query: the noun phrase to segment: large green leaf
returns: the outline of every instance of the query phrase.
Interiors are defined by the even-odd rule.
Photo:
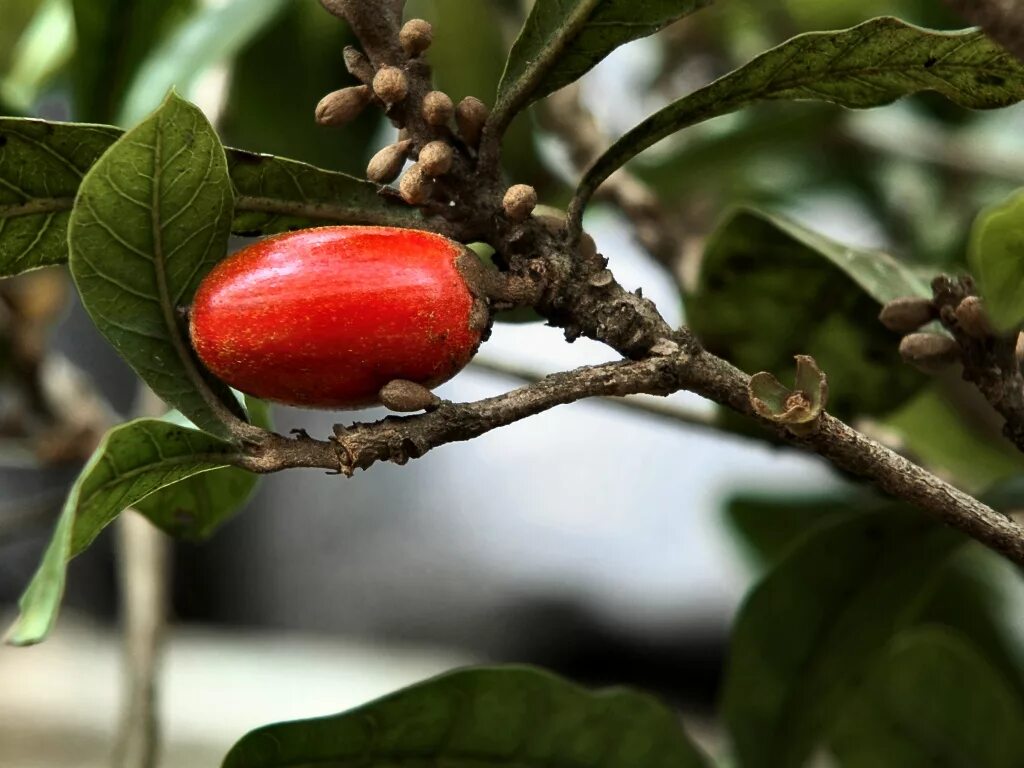
[[[544,671],[522,666],[462,669],[409,687],[359,708],[335,716],[271,725],[247,734],[229,751],[222,768],[297,768],[301,766],[384,768],[401,765],[483,768],[542,766],[549,768],[579,768],[586,765],[607,768],[696,768],[709,764],[688,739],[675,713],[648,695],[617,689],[593,693]]]
[[[958,535],[917,516],[890,511],[841,519],[818,528],[780,561],[749,595],[735,623],[721,709],[739,762],[746,768],[798,768],[826,736],[857,684],[882,654],[888,641],[913,618],[935,577],[962,539]]]
[[[530,14],[512,48],[498,89],[494,118],[499,128],[504,128],[510,118],[528,104],[575,81],[615,49],[633,40],[650,35],[667,25],[709,4],[712,0],[536,0]]]
[[[857,696],[852,699],[833,738],[832,745],[844,768],[932,768],[936,766],[969,766],[973,768],[1017,768],[1024,764],[1024,706],[997,672],[960,634],[932,626],[907,632],[894,641]]]
[[[67,261],[67,225],[71,207],[85,173],[123,133],[114,127],[13,118],[0,118],[0,277]],[[249,235],[272,234],[293,229],[326,224],[387,224],[397,226],[423,226],[418,211],[379,195],[375,184],[348,175],[325,170],[283,158],[237,150],[227,150],[229,170],[238,198],[232,232]]]
[[[173,87],[189,96],[193,95],[194,85],[198,77],[212,66],[228,61],[255,35],[271,21],[288,0],[229,0],[224,3],[204,4],[149,52],[132,79],[120,110],[119,124],[131,126],[156,107],[160,96]]]
[[[82,180],[68,226],[71,271],[85,308],[100,331],[156,394],[204,430],[223,437],[229,436],[227,406],[238,404],[225,386],[205,376],[191,349],[178,310],[187,305],[203,276],[226,254],[234,201],[225,155],[211,125],[196,107],[171,94],[152,116],[116,141]]]
[[[67,258],[67,219],[80,184],[87,171],[116,139],[120,132],[114,128],[81,124],[48,123],[44,121],[6,118],[0,120],[0,278],[30,269],[64,262]]]
[[[588,198],[609,175],[645,149],[681,129],[759,101],[806,99],[831,102],[852,108],[867,108],[885,105],[907,95],[923,91],[936,91],[960,106],[977,109],[1003,107],[1024,99],[1024,65],[977,30],[938,32],[913,26],[891,17],[880,17],[843,31],[810,33],[795,37],[709,85],[673,103],[649,117],[619,139],[585,173],[570,212],[577,221]]]
[[[135,508],[155,525],[168,534],[180,539],[199,540],[207,538],[244,506],[257,486],[261,476],[236,467],[226,467],[193,476],[157,491],[135,504]],[[249,418],[252,423],[265,429],[271,429],[270,408],[262,401],[247,396],[246,402]],[[190,428],[194,426],[178,412],[174,411],[164,417],[166,421]]]
[[[159,420],[146,419],[126,423],[108,432],[72,487],[50,544],[34,577],[19,602],[20,615],[5,637],[7,642],[18,645],[34,644],[44,639],[54,624],[63,592],[68,561],[85,549],[120,512],[157,490],[196,474],[228,466],[237,455],[237,449],[230,444],[198,431]]]
[[[72,0],[74,10],[76,33],[75,53],[71,69],[74,88],[74,114],[77,119],[93,122],[110,122],[118,115],[122,101],[135,72],[159,40],[187,18],[196,5],[195,0]]]
[[[1024,322],[1024,190],[1019,190],[1007,199],[983,211],[976,219],[972,229],[969,248],[969,263],[973,274],[977,279],[989,315],[999,330],[1009,330]]]
[[[710,352],[726,358],[748,372],[769,371],[782,381],[791,381],[794,354],[810,354],[829,378],[829,411],[842,418],[882,413],[894,409],[928,380],[922,374],[901,362],[897,350],[899,339],[876,320],[880,304],[900,296],[931,296],[926,284],[905,267],[884,252],[847,246],[819,235],[786,218],[747,208],[730,211],[708,242],[695,288],[686,295],[687,320]]]

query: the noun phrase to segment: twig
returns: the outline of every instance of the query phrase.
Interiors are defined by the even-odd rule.
[[[1024,60],[1024,9],[1019,0],[946,0],[946,4],[973,24],[979,26],[993,39],[1002,45],[1019,59]]]

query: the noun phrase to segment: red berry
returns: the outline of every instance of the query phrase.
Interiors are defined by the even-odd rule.
[[[337,226],[305,230],[268,238],[236,252],[217,265],[198,287],[190,312],[191,342],[203,363],[220,379],[248,394],[291,405],[320,408],[352,408],[376,404],[381,387],[398,378],[433,387],[455,375],[473,356],[490,319],[476,286],[477,257],[462,245],[433,233],[388,227]]]

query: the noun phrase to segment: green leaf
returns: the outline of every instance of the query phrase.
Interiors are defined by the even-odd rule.
[[[119,129],[107,126],[53,122],[16,118],[0,118],[0,278],[40,267],[63,263],[67,260],[67,227],[70,211],[84,175],[122,134]],[[377,186],[365,180],[273,156],[228,149],[229,171],[238,196],[232,230],[235,234],[262,235],[327,224],[370,224],[422,227],[424,223],[417,210],[380,195]]]
[[[92,168],[81,184],[69,222],[70,268],[84,306],[99,330],[158,396],[176,408],[199,427],[218,436],[228,437],[228,405],[238,405],[226,387],[205,376],[191,349],[178,310],[187,305],[203,276],[226,254],[234,200],[224,152],[212,127],[200,111],[172,93],[152,116],[117,140]]]
[[[616,48],[629,42],[653,34],[667,25],[710,4],[711,0],[537,0],[511,50],[498,89],[493,121],[500,132],[516,113],[529,104],[577,80]]]
[[[193,476],[157,491],[136,504],[135,508],[161,530],[175,538],[193,540],[207,539],[224,523],[240,510],[252,495],[260,479],[260,475],[235,467],[227,467]],[[269,407],[262,401],[247,396],[246,401],[250,422],[265,429],[272,429]],[[194,426],[175,410],[163,418],[169,422],[188,427]]]
[[[65,262],[67,258],[67,219],[80,184],[87,171],[116,139],[120,132],[110,127],[79,124],[49,123],[37,120],[0,118],[0,278],[32,269]]]
[[[545,671],[526,667],[471,668],[448,673],[394,693],[362,707],[335,716],[270,725],[245,735],[228,753],[222,768],[277,768],[318,765],[381,768],[399,765],[439,765],[478,768],[518,766],[632,768],[697,768],[709,764],[687,738],[675,713],[651,697],[619,688],[592,693]]]
[[[839,32],[815,32],[795,37],[709,85],[673,103],[649,117],[616,141],[585,173],[570,210],[572,220],[577,221],[592,193],[609,175],[645,149],[679,130],[759,101],[806,99],[830,102],[851,108],[873,108],[922,91],[936,91],[962,107],[977,109],[1004,107],[1024,99],[1024,65],[976,29],[944,33],[913,26],[891,17],[881,17]]]
[[[1008,331],[1024,323],[1024,190],[1018,190],[1007,199],[982,211],[975,220],[971,233],[968,253],[969,265],[978,283],[989,316],[999,330]]]
[[[30,113],[43,88],[61,69],[72,55],[74,48],[74,22],[70,0],[46,0],[40,3],[28,2],[6,2],[4,12],[4,25],[0,29],[0,59],[10,52],[10,63],[0,61],[0,98],[22,114]],[[3,39],[12,32],[18,33],[17,17],[34,9],[35,13],[15,44],[13,40]],[[5,112],[0,104],[0,113]]]
[[[72,487],[50,544],[34,577],[19,602],[20,615],[6,636],[6,642],[17,645],[33,644],[44,640],[54,624],[63,592],[68,561],[88,547],[98,534],[123,510],[161,488],[199,473],[227,466],[238,456],[233,446],[204,433],[159,420],[143,419],[120,425],[107,433]]]
[[[815,233],[783,217],[748,208],[730,211],[707,243],[696,286],[685,297],[688,322],[709,350],[750,372],[767,371],[784,381],[789,379],[794,355],[811,355],[829,378],[829,411],[841,418],[882,413],[893,410],[927,381],[922,374],[901,362],[897,350],[899,338],[876,321],[879,305],[899,296],[931,296],[926,284],[905,267],[881,251],[849,247]]]
[[[1016,768],[1024,764],[1024,707],[994,668],[957,633],[932,626],[908,632],[896,639],[867,681],[862,691],[851,702],[831,742],[843,768],[930,768],[934,766],[970,766],[974,768]]]
[[[735,624],[722,702],[722,715],[730,734],[738,762],[746,768],[798,768],[828,733],[848,697],[883,652],[888,641],[913,618],[938,573],[962,539],[954,533],[927,520],[893,511],[863,515],[817,527],[759,583],[746,599]]]
[[[118,122],[123,125],[133,125],[156,107],[159,96],[173,87],[192,97],[196,79],[207,70],[219,63],[228,61],[271,21],[288,0],[230,0],[224,4],[204,4],[154,48],[142,63],[128,87]]]
[[[71,69],[74,88],[74,114],[78,120],[108,122],[115,119],[129,84],[138,68],[160,39],[189,16],[195,6],[194,0],[73,0],[76,31],[75,53]]]

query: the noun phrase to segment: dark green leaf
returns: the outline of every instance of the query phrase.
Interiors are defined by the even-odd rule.
[[[833,738],[833,747],[844,768],[931,768],[938,766],[981,768],[1016,768],[1024,764],[1024,707],[993,667],[960,634],[932,626],[907,632],[894,641],[857,696],[852,699]]]
[[[234,467],[227,467],[193,476],[157,491],[136,504],[135,508],[155,525],[168,534],[177,538],[192,540],[206,539],[239,510],[251,496],[259,481],[259,475]],[[250,422],[265,429],[272,429],[269,408],[264,402],[251,398],[245,398]],[[163,417],[172,423],[190,427],[191,423],[176,411]]]
[[[35,268],[65,262],[67,258],[67,221],[72,204],[84,175],[121,133],[116,129],[104,126],[52,123],[37,120],[0,118],[0,278]]]
[[[227,755],[222,768],[296,768],[302,766],[382,768],[399,765],[462,766],[472,768],[543,766],[550,768],[574,768],[599,765],[605,768],[698,768],[709,764],[687,738],[676,714],[649,696],[619,689],[593,693],[546,672],[532,668],[512,666],[458,670],[402,690],[354,710],[334,716],[265,726],[243,737]]]
[[[123,133],[114,127],[0,117],[0,277],[67,261],[67,220],[83,176],[99,158]],[[232,232],[245,235],[270,234],[316,225],[356,223],[415,227],[423,224],[417,211],[378,194],[376,185],[348,175],[319,169],[293,160],[237,150],[228,150],[229,171],[239,197]]]
[[[204,430],[223,437],[229,436],[227,404],[238,404],[224,386],[206,378],[192,352],[178,310],[188,304],[201,279],[226,253],[234,202],[224,151],[208,121],[198,109],[172,93],[152,116],[117,140],[92,168],[81,184],[69,222],[70,268],[84,306],[101,332],[155,393]]]
[[[972,229],[969,248],[969,263],[973,274],[977,279],[989,315],[999,330],[1008,331],[1024,322],[1024,190],[1019,190],[1006,200],[983,211],[976,219]]]
[[[711,0],[536,0],[530,14],[512,48],[498,89],[494,121],[501,130],[515,114],[528,104],[574,82],[615,49],[631,41],[653,34],[665,26],[710,4]]]
[[[6,642],[18,645],[35,644],[45,638],[55,621],[63,591],[68,561],[88,547],[102,529],[122,511],[156,490],[196,474],[228,466],[237,455],[234,447],[207,434],[163,421],[146,419],[129,422],[108,432],[72,487],[51,542],[35,575],[19,602],[20,615],[6,636]]]
[[[687,320],[709,350],[749,372],[769,371],[782,381],[790,380],[794,355],[811,355],[829,378],[828,410],[841,418],[891,411],[927,381],[923,375],[902,363],[897,353],[898,337],[885,329],[876,319],[880,304],[899,296],[930,296],[927,286],[904,266],[882,252],[845,246],[815,233],[783,217],[745,208],[732,211],[708,241],[696,287],[686,297]]]
[[[977,30],[939,32],[912,26],[892,17],[881,17],[840,32],[816,32],[798,36],[752,60],[748,64],[652,115],[620,138],[585,173],[570,212],[576,221],[591,194],[609,175],[645,149],[681,129],[759,101],[807,99],[831,102],[850,108],[867,108],[885,105],[907,95],[923,91],[936,91],[960,106],[977,109],[1004,107],[1024,99],[1024,65]]]
[[[159,40],[187,18],[195,6],[194,0],[73,0],[76,31],[75,55],[71,66],[74,88],[74,112],[77,119],[93,122],[109,122],[115,120],[127,89],[137,69]]]
[[[798,768],[827,735],[847,698],[882,653],[889,640],[913,618],[938,573],[962,538],[917,516],[889,512],[859,516],[816,528],[761,581],[748,597],[735,624],[721,708],[739,763],[746,768]]]
[[[203,5],[148,53],[132,80],[124,99],[118,122],[123,125],[133,125],[156,107],[161,96],[173,87],[186,94],[191,93],[197,77],[216,64],[228,61],[272,20],[288,0],[230,0],[224,3]]]

